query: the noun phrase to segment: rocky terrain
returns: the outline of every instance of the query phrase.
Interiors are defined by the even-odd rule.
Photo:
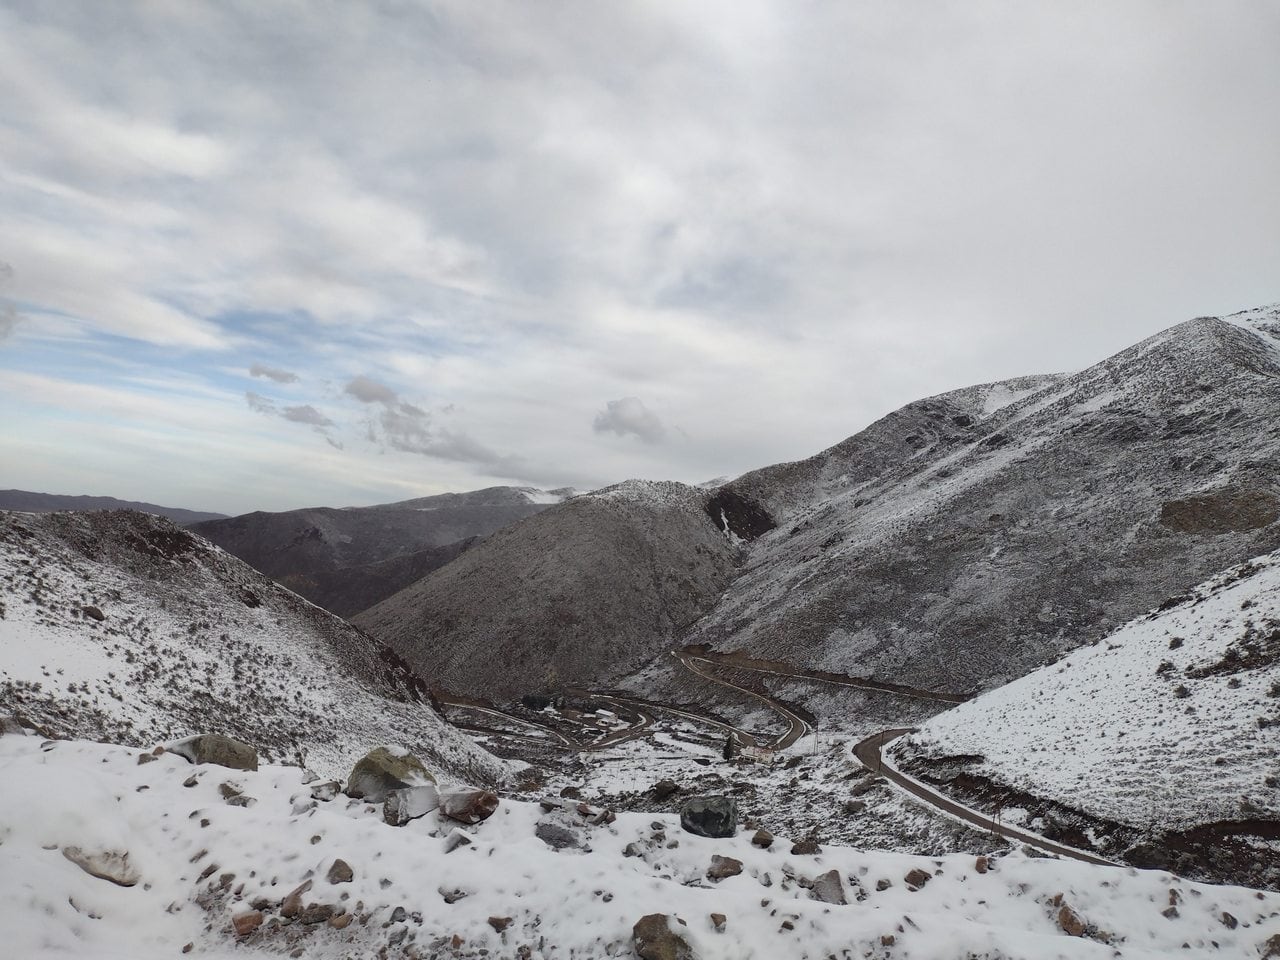
[[[193,530],[298,594],[340,616],[349,617],[408,586],[454,558],[485,536],[558,502],[572,492],[567,490],[550,492],[526,488],[496,487],[467,493],[439,495],[362,508],[310,508],[277,513],[258,512],[191,525]]]
[[[1002,817],[1111,857],[1222,881],[1227,878],[1280,887],[1280,603],[1280,554],[1272,553],[1234,568],[1163,604],[1098,642],[932,719],[893,747],[892,756],[905,771],[989,811],[1002,806]]]
[[[285,590],[235,558],[164,519],[133,511],[86,513],[0,513],[0,705],[47,734],[141,744],[202,732],[228,733],[256,744],[266,759],[302,759],[326,774],[347,768],[352,754],[372,742],[408,745],[448,772],[487,783],[502,777],[507,767],[441,721],[425,701],[425,683],[390,651],[342,621]]]
[[[165,517],[179,524],[190,524],[211,520],[225,519],[226,514],[161,506],[145,502],[121,500],[113,497],[91,496],[58,495],[11,489],[0,491],[0,510],[9,510],[29,512],[112,510],[128,509]]]
[[[741,828],[731,808],[711,797],[683,806],[681,815],[612,811],[557,797],[484,803],[467,814],[440,798],[397,825],[387,815],[394,805],[350,797],[290,766],[263,765],[255,771],[189,762],[175,753],[9,734],[0,744],[0,921],[12,956],[90,956],[158,960],[186,954],[201,957],[371,957],[504,958],[639,957],[643,960],[772,958],[920,960],[1047,958],[1275,957],[1280,948],[1280,895],[1194,883],[1157,871],[1136,872],[1022,855],[920,857],[822,845]],[[444,784],[413,788],[406,795],[450,795]]]

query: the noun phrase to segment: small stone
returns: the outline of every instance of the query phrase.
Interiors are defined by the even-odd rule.
[[[331,917],[328,922],[330,927],[339,930],[344,929],[351,924],[354,918],[354,914],[350,913],[344,913],[337,916]]]
[[[839,872],[833,869],[817,877],[813,882],[811,893],[814,898],[823,902],[836,905],[843,905],[847,903],[846,895]]]
[[[975,871],[979,874],[986,874],[988,871],[990,866],[990,862],[988,857],[984,855],[979,855],[975,861]]]
[[[661,802],[671,797],[680,791],[679,785],[674,781],[670,779],[664,779],[659,781],[651,788],[650,795],[651,799],[656,802]]]
[[[624,857],[642,857],[644,854],[644,849],[638,842],[630,842],[625,846],[623,851]]]
[[[473,843],[468,835],[460,830],[454,829],[445,840],[444,845],[444,853],[448,854],[461,847],[469,846]]]
[[[1161,911],[1162,915],[1167,919],[1174,919],[1180,916],[1178,909],[1174,906],[1170,906]]]
[[[82,614],[87,618],[100,622],[104,621],[106,617],[102,610],[98,607],[94,605],[86,605],[81,610]]]
[[[264,922],[264,916],[262,912],[255,910],[235,915],[232,921],[236,936],[243,938],[254,932]]]
[[[877,881],[876,888],[877,892],[882,892],[892,887],[892,882],[887,879],[881,879]]]
[[[185,954],[189,953],[193,950],[194,946],[194,942],[189,942],[182,947],[182,953]]]
[[[312,888],[314,882],[309,879],[292,891],[283,899],[281,907],[281,915],[287,918],[295,918],[302,909],[302,896]]]
[[[1070,906],[1064,904],[1060,907],[1057,917],[1058,926],[1069,936],[1080,937],[1084,936],[1085,926],[1081,919]]]
[[[490,926],[497,932],[501,933],[513,922],[513,918],[509,917],[504,917],[490,916],[487,921]]]
[[[327,921],[335,915],[337,909],[331,904],[313,904],[307,906],[298,916],[299,922],[305,925],[313,925]]]
[[[560,797],[567,799],[579,800],[583,797],[581,791],[578,787],[570,785],[563,788],[560,792]]]
[[[152,762],[158,759],[158,757],[150,752],[139,754],[136,764],[141,765]]]
[[[86,851],[76,846],[66,846],[62,851],[64,857],[95,878],[106,880],[120,886],[131,887],[139,882],[140,876],[129,862],[128,852],[108,851]]]
[[[445,903],[451,905],[469,896],[469,893],[460,889],[455,889],[446,891],[441,890],[440,893]]]
[[[792,855],[815,855],[821,853],[821,848],[816,839],[809,837],[801,840],[794,844],[790,851]]]
[[[198,782],[197,776],[193,774],[183,781],[182,787],[191,788],[197,786]]]
[[[1221,916],[1221,923],[1228,928],[1233,930],[1237,928],[1239,920],[1229,912],[1224,911]]]
[[[716,933],[722,933],[726,930],[727,919],[726,915],[721,913],[710,913],[710,920]]]
[[[732,857],[717,855],[713,855],[711,859],[711,865],[707,871],[706,876],[713,881],[717,881],[742,874],[743,866],[741,861]]]
[[[339,858],[334,860],[327,873],[327,880],[332,885],[351,882],[354,876],[353,871],[349,864],[344,860]]]
[[[539,820],[535,828],[535,835],[554,849],[581,849],[587,846],[586,837],[580,822],[565,810],[556,810],[546,815]]]
[[[904,881],[908,886],[909,889],[915,890],[921,888],[926,885],[931,878],[931,874],[919,868],[915,868],[909,872],[904,877]]]
[[[205,734],[196,736],[168,745],[167,751],[178,754],[194,764],[213,764],[235,769],[254,771],[258,770],[258,758],[256,750],[249,744],[218,734]]]
[[[892,934],[887,934],[880,937],[880,942],[882,946],[893,946],[896,942],[896,937]]]
[[[386,792],[383,802],[383,818],[386,823],[393,826],[401,826],[434,810],[439,806],[440,800],[436,786],[429,784],[392,789]]]
[[[342,785],[340,781],[334,780],[330,780],[311,784],[310,794],[313,800],[324,802],[328,802],[334,800],[341,791]]]
[[[772,846],[774,839],[773,835],[765,829],[758,829],[753,836],[751,842],[755,846],[762,849],[768,849]]]
[[[654,913],[643,917],[633,926],[633,941],[637,955],[643,960],[697,960],[697,956],[685,938],[671,929],[668,915]]]

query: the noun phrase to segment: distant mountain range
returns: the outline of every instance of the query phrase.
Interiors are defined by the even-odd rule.
[[[1280,308],[1270,307],[1221,318],[1200,318],[1180,324],[1079,373],[1031,377],[968,388],[910,404],[810,460],[764,468],[712,489],[637,481],[573,499],[488,537],[455,560],[355,617],[356,622],[452,689],[504,698],[550,685],[652,684],[671,646],[696,643],[833,671],[922,687],[972,691],[1005,682],[1113,629],[1158,602],[1235,563],[1280,547]]]
[[[533,488],[496,487],[465,493],[451,493],[361,508],[308,508],[276,513],[260,512],[190,524],[191,529],[312,602],[340,616],[351,616],[406,587],[462,554],[479,540],[519,520],[533,515],[573,494],[569,489],[546,491]]]
[[[160,506],[152,503],[120,500],[113,497],[79,495],[75,496],[50,494],[11,489],[0,491],[0,510],[10,510],[41,513],[63,510],[87,511],[128,509],[165,517],[179,524],[188,524],[225,518],[227,514]]]

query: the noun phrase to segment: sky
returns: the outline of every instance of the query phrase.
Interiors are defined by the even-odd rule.
[[[973,383],[1085,367],[1171,324],[1280,301],[1280,1],[1084,0],[1036,3],[703,0],[515,3],[287,0],[28,3],[0,0],[0,487],[113,496],[226,513],[374,503],[500,484],[590,488],[632,477],[698,482],[816,453],[909,401]]]

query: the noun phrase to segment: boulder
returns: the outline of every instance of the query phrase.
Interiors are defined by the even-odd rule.
[[[650,914],[641,918],[633,927],[633,942],[636,953],[642,960],[697,960],[697,955],[684,937],[671,929],[670,918],[663,914]]]
[[[843,905],[847,903],[845,891],[839,872],[833,869],[814,879],[811,891],[813,898],[830,904]]]
[[[354,766],[348,778],[347,794],[354,798],[362,798],[373,803],[382,802],[390,791],[412,786],[436,783],[435,778],[417,758],[405,751],[395,751],[382,745],[370,751]]]
[[[389,790],[383,801],[383,818],[386,823],[393,826],[401,826],[434,810],[439,806],[439,797],[436,787],[430,784]]]
[[[140,876],[129,862],[128,852],[108,851],[87,851],[77,846],[66,846],[62,851],[64,857],[92,876],[109,881],[120,886],[131,887],[139,882]]]
[[[755,846],[762,849],[768,849],[772,846],[774,839],[773,835],[765,829],[758,829],[753,836],[751,842]]]
[[[183,757],[193,764],[214,764],[234,769],[253,771],[258,770],[258,756],[254,747],[241,741],[218,734],[205,734],[191,737],[166,746],[167,751]]]
[[[446,791],[440,795],[439,809],[442,814],[450,819],[467,824],[479,823],[489,818],[497,809],[499,802],[497,795],[488,791],[472,789]]]
[[[700,836],[711,838],[724,838],[736,836],[738,813],[735,801],[731,798],[720,795],[695,797],[688,800],[681,807],[680,815],[682,828],[687,832]]]
[[[712,880],[717,881],[742,874],[743,866],[741,861],[735,858],[718,855],[713,855],[711,859],[711,865],[707,871],[707,877]]]
[[[535,828],[535,835],[554,849],[587,849],[587,840],[585,830],[580,821],[565,810],[554,810],[541,818]]]

